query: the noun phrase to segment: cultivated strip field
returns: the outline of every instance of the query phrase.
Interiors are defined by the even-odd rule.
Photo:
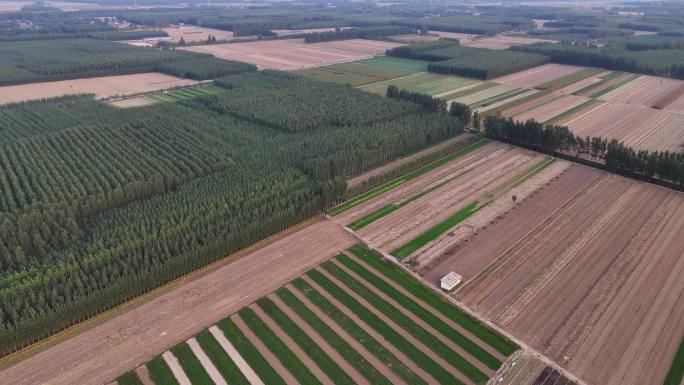
[[[111,381],[119,375],[180,341],[186,340],[224,317],[270,292],[333,255],[353,245],[354,239],[337,225],[328,221],[317,221],[279,238],[237,260],[224,264],[174,287],[164,294],[61,343],[22,361],[0,373],[0,383],[19,385],[29,385],[49,383],[55,385],[91,384],[98,385]]]
[[[651,76],[640,76],[639,78],[604,95],[597,97],[601,100],[623,104],[636,105],[653,108],[666,109],[673,102],[684,94],[684,81],[680,80]]]
[[[276,33],[279,37],[304,34],[313,33],[334,32],[336,28],[314,28],[310,29],[275,29],[270,32]],[[349,28],[340,28],[344,30]]]
[[[512,85],[525,88],[535,88],[552,81],[575,73],[584,70],[584,67],[556,64],[545,64],[540,66],[503,76],[492,80],[493,82]]]
[[[373,84],[360,88],[366,91],[385,95],[388,85],[396,85],[401,90],[412,91],[432,95],[448,92],[480,82],[475,79],[449,75],[444,75],[428,72],[424,72]]]
[[[565,95],[526,111],[514,117],[515,120],[524,121],[532,118],[540,122],[546,122],[557,117],[566,112],[574,109],[592,100],[580,96],[570,95]]]
[[[147,371],[153,384],[283,384],[287,383],[388,385],[393,384],[485,384],[517,348],[514,344],[487,328],[444,300],[440,295],[420,284],[396,266],[382,262],[377,255],[357,245],[261,298],[200,333],[173,347],[141,367],[119,377],[118,384],[125,385],[140,378],[140,373]]]
[[[361,86],[384,81],[400,77],[411,75],[413,72],[391,69],[378,66],[351,62],[349,63],[342,63],[296,71],[298,74],[318,80],[326,81],[330,81],[342,84],[349,84],[353,86]]]
[[[387,56],[379,56],[360,60],[355,63],[382,67],[390,69],[406,71],[414,73],[427,71],[427,67],[430,62],[419,60]]]
[[[225,91],[225,89],[214,85],[204,85],[202,86],[178,89],[176,90],[166,91],[156,94],[110,101],[109,104],[110,104],[116,107],[125,108],[145,106],[157,103],[171,102],[175,102],[194,98],[204,96],[214,95]]]
[[[0,87],[0,105],[25,101],[56,97],[65,95],[82,94],[94,94],[98,98],[149,92],[159,90],[196,84],[197,82],[192,80],[179,78],[161,73],[152,72],[137,74],[99,77],[16,85]]]
[[[526,45],[543,42],[548,42],[548,40],[544,40],[532,38],[498,35],[497,36],[483,37],[463,42],[462,45],[471,47],[491,49],[507,49],[515,45]]]
[[[681,193],[601,173],[580,182],[581,190],[518,239],[508,239],[496,251],[485,246],[506,234],[504,225],[513,230],[521,224],[516,223],[532,214],[535,199],[523,203],[519,209],[529,214],[506,216],[502,221],[482,232],[467,245],[470,250],[481,248],[481,255],[498,255],[494,262],[456,293],[459,299],[529,343],[590,384],[660,384],[664,378],[684,332],[684,259],[684,244],[680,239],[684,226],[684,198]],[[563,177],[553,184],[561,186]]]
[[[189,25],[185,25],[183,26],[175,26],[164,28],[163,29],[169,36],[169,40],[177,43],[182,38],[187,43],[207,41],[209,34],[219,40],[231,40],[234,32]]]
[[[383,53],[388,49],[401,45],[397,43],[358,39],[307,44],[300,40],[283,40],[222,44],[202,46],[183,47],[179,49],[210,54],[222,59],[234,60],[252,63],[263,69],[293,70],[356,60],[375,56]]]

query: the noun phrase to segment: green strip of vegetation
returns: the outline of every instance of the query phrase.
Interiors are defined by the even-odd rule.
[[[596,102],[596,99],[588,99],[588,100],[550,119],[542,123],[545,125],[550,124],[554,124],[554,123],[579,111]]]
[[[566,86],[577,82],[604,71],[603,69],[595,68],[587,68],[577,72],[543,84],[538,88],[546,90],[554,90],[562,88]]]
[[[129,372],[125,373],[117,378],[116,383],[119,385],[143,385],[142,381],[141,381],[136,373],[131,371],[132,372]]]
[[[676,353],[663,385],[680,385],[684,377],[684,338],[682,338],[678,349]]]
[[[381,344],[377,341],[355,322],[347,316],[317,291],[302,279],[298,278],[291,284],[303,294],[316,306],[341,327],[353,338],[361,344],[373,355],[391,369],[394,373],[408,384],[423,385],[428,385],[425,381],[417,375]]]
[[[428,331],[412,320],[398,309],[378,296],[356,279],[341,269],[332,262],[328,261],[322,265],[324,269],[350,289],[360,296],[407,332],[423,343],[443,359],[478,384],[483,384],[487,382],[489,377],[466,359]]]
[[[186,342],[177,345],[170,350],[178,360],[183,370],[193,384],[212,384],[213,382],[207,372],[192,351]]]
[[[264,297],[256,301],[260,308],[284,330],[295,342],[335,384],[344,385],[351,385],[355,384],[351,377],[319,346],[291,319],[269,298]]]
[[[545,91],[541,91],[531,95],[510,102],[500,106],[481,113],[480,116],[482,119],[488,115],[495,115],[501,112],[519,105],[541,97],[546,95],[552,91],[546,89]]]
[[[327,278],[320,272],[316,270],[312,270],[307,273],[309,277],[330,294],[344,305],[370,327],[383,336],[383,338],[400,350],[420,367],[427,372],[441,384],[461,384],[449,371],[443,368],[408,341],[398,332],[393,329],[372,313],[365,307]]]
[[[436,238],[446,231],[469,217],[479,210],[477,201],[468,205],[435,226],[420,235],[406,244],[391,252],[390,254],[401,260],[407,257],[420,248]]]
[[[209,331],[204,331],[197,336],[196,338],[202,349],[209,358],[220,373],[231,385],[250,385],[250,383],[239,368]]]
[[[161,356],[157,356],[151,360],[146,364],[150,377],[155,384],[156,385],[179,385],[179,384],[172,372],[164,360]]]
[[[530,91],[526,89],[518,88],[492,97],[487,99],[475,102],[470,104],[469,107],[474,109],[478,107],[485,106],[510,98],[511,98]]]
[[[244,308],[238,314],[255,334],[279,360],[297,380],[303,385],[307,385],[311,384],[322,385],[321,383],[313,374],[264,322],[256,315],[252,309],[248,308]]]
[[[602,76],[602,80],[607,81],[615,79],[623,75],[624,73],[625,72],[618,71],[614,71],[603,77]]]
[[[336,333],[301,302],[298,298],[285,288],[281,288],[276,293],[283,302],[294,311],[322,337],[348,362],[355,368],[373,385],[392,385],[392,383],[386,378],[360,354],[342,338]]]
[[[461,310],[450,303],[443,297],[430,288],[425,286],[400,268],[391,263],[382,261],[380,256],[360,245],[355,245],[348,250],[373,268],[398,284],[428,305],[443,314],[504,355],[509,356],[519,349],[517,345],[505,337],[499,334],[482,324],[476,319]]]
[[[284,381],[273,368],[264,358],[257,349],[247,338],[234,323],[229,317],[217,323],[217,325],[223,332],[225,336],[239,353],[240,355],[254,371],[257,375],[265,384],[282,385],[287,385]]]
[[[603,90],[591,95],[590,98],[596,98],[604,95],[631,82],[639,78],[642,75],[634,75],[630,77],[609,87]]]
[[[408,181],[426,173],[447,163],[455,159],[479,148],[489,142],[487,139],[480,139],[475,142],[457,151],[431,163],[406,174],[401,178],[378,187],[347,202],[330,210],[329,215],[334,216],[340,213],[358,205],[370,199],[394,188]]]
[[[497,83],[487,82],[482,82],[476,86],[465,90],[458,91],[441,96],[440,99],[447,100],[447,101],[452,100],[466,96],[492,88],[499,85]]]
[[[413,313],[442,334],[460,346],[466,351],[493,370],[497,370],[501,367],[502,362],[462,334],[428,311],[424,307],[407,297],[388,283],[353,260],[345,254],[340,254],[336,258],[343,264],[405,308]]]

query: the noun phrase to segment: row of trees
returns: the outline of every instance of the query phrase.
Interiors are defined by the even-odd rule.
[[[342,198],[346,178],[449,138],[462,130],[462,125],[445,114],[433,114],[414,104],[373,95],[352,88],[303,80],[291,74],[267,71],[230,77],[218,83],[227,87],[223,93],[176,103],[164,103],[141,108],[120,110],[110,115],[104,105],[100,112],[90,112],[90,101],[74,98],[6,107],[15,117],[42,116],[33,127],[18,132],[0,109],[0,136],[7,129],[6,142],[0,151],[1,201],[16,204],[0,210],[0,353],[6,353],[224,256],[313,215]],[[93,121],[92,114],[103,116],[101,124]],[[234,102],[245,97],[252,106]],[[271,114],[265,106],[279,107]],[[47,108],[53,102],[60,107]]]
[[[447,111],[446,101],[437,98],[433,98],[431,95],[405,90],[401,90],[395,85],[391,85],[387,87],[386,96],[388,98],[392,98],[406,100],[420,105],[431,112],[442,113]]]
[[[600,137],[582,137],[574,135],[566,126],[546,125],[533,120],[521,122],[499,116],[489,115],[484,120],[483,133],[488,137],[549,154],[563,154],[581,160],[589,158],[603,162],[606,169],[616,173],[634,178],[665,182],[672,187],[684,190],[684,154],[671,152],[636,150],[623,144],[615,139],[609,141]]]
[[[371,39],[384,38],[388,36],[411,34],[415,32],[414,28],[402,26],[380,26],[376,27],[366,27],[345,29],[343,30],[338,28],[334,31],[328,32],[308,33],[303,35],[306,43],[313,43],[338,40],[355,39]]]

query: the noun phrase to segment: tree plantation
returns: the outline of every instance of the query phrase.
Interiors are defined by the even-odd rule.
[[[227,77],[216,83],[226,91],[179,102],[116,110],[89,99],[74,97],[0,107],[0,349],[4,354],[213,261],[313,215],[339,199],[345,187],[344,179],[457,134],[463,129],[458,121],[444,114],[434,114],[415,104],[365,93],[352,88],[304,79],[288,74],[268,71]]]

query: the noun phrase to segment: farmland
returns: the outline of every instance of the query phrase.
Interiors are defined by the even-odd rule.
[[[93,94],[97,98],[104,98],[114,96],[121,96],[129,94],[134,94],[192,85],[197,82],[187,79],[183,79],[168,75],[153,72],[139,74],[111,76],[37,83],[0,87],[0,104],[5,104],[56,97],[66,95]]]
[[[412,72],[391,69],[375,65],[369,65],[352,62],[350,63],[341,63],[328,66],[307,69],[297,71],[298,74],[318,80],[327,81],[343,84],[349,84],[353,86],[361,86],[373,83],[381,82],[392,79],[407,76],[412,74]]]
[[[148,95],[129,98],[110,100],[109,104],[114,106],[123,108],[147,106],[157,103],[176,102],[191,99],[198,97],[214,95],[218,94],[224,91],[223,88],[211,85],[204,85],[202,86],[190,87],[150,94]]]
[[[394,85],[403,90],[418,92],[426,94],[433,95],[444,93],[451,92],[460,88],[474,84],[479,81],[475,79],[455,76],[435,74],[427,72],[425,72],[376,83],[360,88],[366,91],[384,95],[389,85]]]
[[[210,54],[218,58],[252,63],[263,69],[293,70],[356,60],[376,56],[387,50],[400,44],[395,43],[357,39],[308,44],[295,40],[282,40],[224,44],[202,46],[182,47],[182,50],[200,53]]]
[[[444,300],[440,295],[424,287],[397,267],[380,261],[377,255],[357,244],[261,298],[257,298],[213,326],[153,359],[146,365],[119,378],[119,383],[146,371],[154,380],[169,375],[179,383],[202,384],[212,381],[217,384],[234,383],[256,383],[407,384],[484,384],[517,348],[514,344],[476,321]]]

